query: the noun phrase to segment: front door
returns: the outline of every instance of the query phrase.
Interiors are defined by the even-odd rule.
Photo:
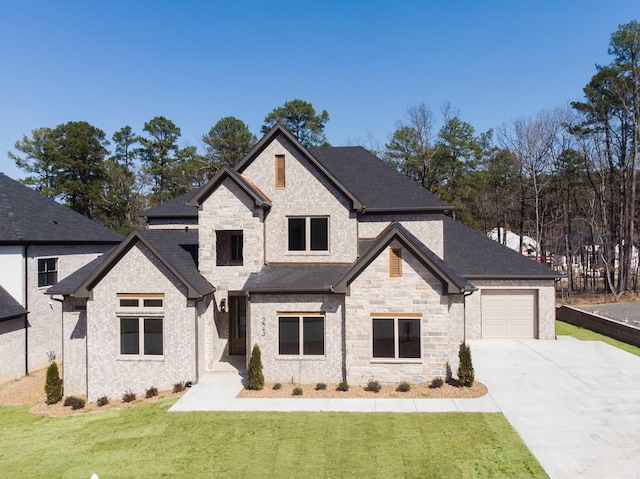
[[[229,296],[229,355],[246,355],[246,296]]]

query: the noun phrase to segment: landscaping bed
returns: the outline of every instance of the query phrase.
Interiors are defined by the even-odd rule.
[[[337,384],[326,384],[326,389],[318,391],[316,384],[304,384],[282,383],[280,389],[274,389],[274,383],[266,383],[262,390],[249,390],[243,389],[237,396],[243,398],[372,398],[474,398],[484,396],[487,392],[487,388],[476,380],[472,387],[460,387],[445,383],[441,388],[429,388],[429,383],[411,385],[411,389],[405,393],[396,391],[397,385],[383,385],[378,393],[365,390],[365,386],[350,386],[348,391],[336,391]],[[303,391],[301,395],[293,396],[294,388],[299,388]]]

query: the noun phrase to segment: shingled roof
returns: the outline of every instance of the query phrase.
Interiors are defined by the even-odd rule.
[[[416,183],[387,164],[364,148],[359,146],[351,147],[309,148],[309,152],[347,188],[363,203],[365,213],[384,212],[440,212],[451,210],[452,207],[429,192]]]
[[[469,279],[555,279],[563,275],[546,266],[536,262],[456,221],[442,214],[444,234],[444,260],[460,274]]]
[[[188,288],[188,298],[200,298],[216,290],[200,273],[196,263],[198,240],[198,234],[194,232],[138,229],[130,234],[120,245],[85,266],[47,290],[48,294],[52,295],[57,294],[81,297],[88,297],[89,293],[118,261],[139,241],[146,245],[158,259]]]
[[[5,289],[0,286],[0,321],[2,321],[17,318],[25,315],[27,312],[22,305],[9,294]]]
[[[197,207],[190,206],[187,204],[191,198],[200,190],[193,190],[189,192],[172,199],[152,208],[139,212],[138,216],[150,218],[198,218],[198,212]]]
[[[103,226],[41,194],[1,173],[0,174],[0,244],[24,244],[29,243],[52,244],[60,244],[119,243],[123,237]]]

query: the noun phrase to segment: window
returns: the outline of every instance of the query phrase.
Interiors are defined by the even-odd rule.
[[[288,251],[328,251],[329,247],[328,224],[329,217],[290,217],[288,220]]]
[[[390,254],[389,259],[389,265],[390,277],[402,277],[402,250],[399,248],[390,248],[389,250]]]
[[[57,266],[58,258],[50,258],[48,259],[38,259],[38,287],[42,287],[55,285],[57,282],[57,276],[58,270]]]
[[[275,155],[275,166],[276,188],[285,188],[285,155]]]
[[[218,230],[216,233],[216,266],[243,266],[243,232],[239,230]]]
[[[125,317],[119,318],[120,324],[120,354],[128,355],[161,356],[163,353],[163,318]]]
[[[120,312],[118,319],[120,342],[120,354],[124,356],[163,356],[163,313],[164,299],[163,294],[136,294],[120,293],[117,295],[119,310],[127,310]]]
[[[389,317],[387,318],[373,318],[373,358],[390,358],[394,359],[409,358],[421,358],[420,325],[421,318],[411,318]]]
[[[324,355],[324,316],[279,316],[279,347],[278,351],[280,355],[291,355],[320,356]]]

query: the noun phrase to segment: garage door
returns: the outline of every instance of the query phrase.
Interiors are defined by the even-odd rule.
[[[535,337],[535,317],[536,313],[535,302],[535,291],[525,290],[494,290],[482,292],[482,338],[502,338],[527,339]]]

